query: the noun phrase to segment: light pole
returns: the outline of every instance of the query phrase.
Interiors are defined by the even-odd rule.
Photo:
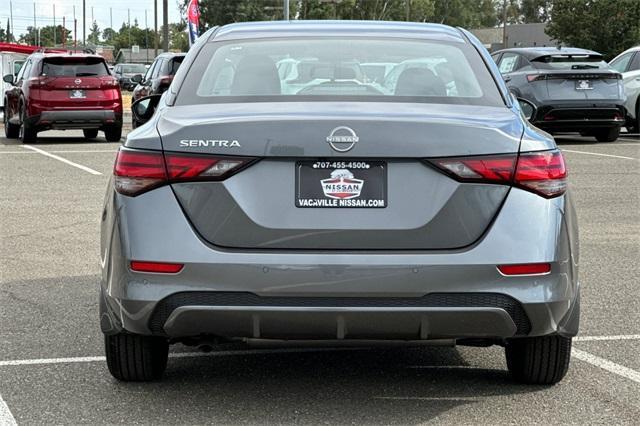
[[[168,17],[168,0],[163,0],[163,38],[164,36],[163,43],[163,50],[164,52],[168,52],[169,48],[169,40]]]

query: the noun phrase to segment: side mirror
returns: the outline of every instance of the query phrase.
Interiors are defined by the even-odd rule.
[[[140,83],[141,82],[143,78],[141,74],[136,74],[130,78],[131,82],[138,83]]]
[[[530,122],[535,115],[537,107],[531,102],[522,98],[517,98],[518,103],[520,107],[522,113],[525,118]]]
[[[3,81],[7,83],[12,84],[14,83],[14,75],[12,74],[8,74],[3,76]]]
[[[134,102],[131,106],[132,114],[134,119],[138,125],[142,125],[151,119],[156,109],[162,95],[152,95],[150,96],[144,97]]]

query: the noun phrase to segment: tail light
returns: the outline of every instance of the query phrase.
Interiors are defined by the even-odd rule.
[[[119,149],[114,168],[114,177],[115,187],[118,192],[125,195],[135,196],[160,186],[177,182],[210,181],[219,181],[225,179],[255,161],[255,158],[245,157],[227,157],[207,155],[196,155],[147,151],[141,151],[126,149]]]
[[[563,157],[559,150],[537,152],[526,152],[519,155],[515,154],[488,156],[462,157],[435,159],[428,160],[432,164],[453,178],[457,181],[511,185],[533,192],[546,198],[552,198],[563,194],[567,187],[567,173]]]
[[[119,83],[118,82],[115,78],[110,77],[101,79],[101,88],[110,89],[119,87]]]
[[[33,88],[37,89],[46,87],[49,81],[48,77],[46,76],[39,76],[37,77],[32,77],[27,80],[28,86],[29,88]]]

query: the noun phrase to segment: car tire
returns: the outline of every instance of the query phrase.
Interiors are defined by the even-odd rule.
[[[159,337],[128,334],[115,334],[113,335],[105,335],[105,354],[108,368],[113,377],[121,381],[151,381],[160,379],[165,371],[168,357],[168,349],[169,345],[166,339]]]
[[[120,126],[114,126],[112,127],[106,128],[104,131],[106,140],[109,142],[119,142],[122,136],[122,127]]]
[[[6,137],[11,139],[15,139],[19,137],[19,133],[20,127],[19,125],[12,124],[9,122],[9,118],[7,113],[7,109],[5,108],[3,116],[4,128]],[[5,104],[6,106],[6,102],[5,100]]]
[[[593,134],[598,142],[613,142],[617,140],[619,136],[620,132],[620,127],[616,128],[596,130]]]
[[[93,139],[97,138],[98,132],[98,130],[96,129],[83,129],[83,134],[85,139]]]
[[[21,122],[19,129],[19,138],[22,143],[26,144],[35,143],[37,140],[37,131],[27,122],[26,118],[26,112],[24,106],[21,106],[20,112]]]
[[[572,339],[558,335],[548,336],[514,339],[508,340],[505,349],[508,368],[513,378],[520,383],[548,385],[558,383],[566,375],[570,361]]]

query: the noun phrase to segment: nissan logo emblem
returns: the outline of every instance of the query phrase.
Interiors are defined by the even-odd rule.
[[[353,129],[345,126],[340,126],[333,129],[330,134],[326,139],[326,140],[335,151],[340,152],[347,152],[351,150],[359,140],[359,138],[356,134]]]
[[[75,79],[74,83],[77,84],[81,84],[82,80],[81,82],[81,79]]]

